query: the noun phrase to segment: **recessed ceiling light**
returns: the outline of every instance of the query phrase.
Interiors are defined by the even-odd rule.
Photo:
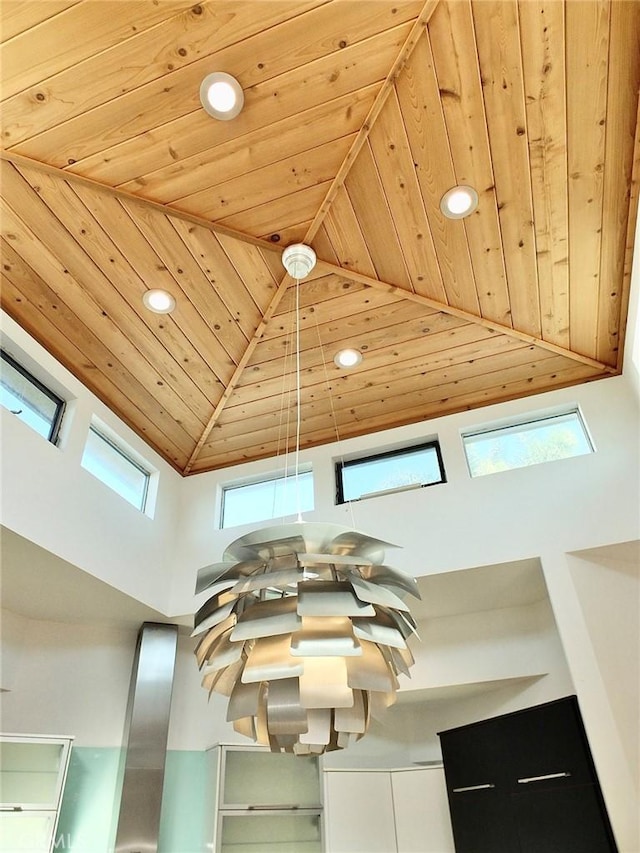
[[[244,102],[244,96],[242,88],[237,80],[229,74],[222,72],[213,72],[204,78],[200,87],[200,99],[203,107],[208,114],[220,120],[229,120],[234,118],[241,112]]]
[[[473,187],[460,185],[449,189],[442,197],[440,204],[443,214],[449,218],[456,219],[462,218],[469,215],[475,211],[478,205],[478,195],[476,191]]]
[[[168,313],[174,310],[176,304],[175,299],[171,294],[166,291],[159,289],[152,289],[145,292],[143,296],[143,302],[146,308],[156,313]]]
[[[362,361],[362,355],[357,349],[348,348],[338,352],[334,358],[334,363],[341,368],[351,368],[359,365]]]

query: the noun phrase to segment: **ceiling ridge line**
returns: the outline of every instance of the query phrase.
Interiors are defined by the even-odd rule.
[[[9,162],[18,167],[22,165],[50,174],[70,183],[80,183],[95,190],[102,191],[115,197],[129,202],[138,203],[169,216],[175,217],[207,229],[215,234],[221,234],[237,240],[245,244],[281,255],[284,248],[275,245],[271,242],[236,230],[191,213],[179,209],[100,182],[92,178],[75,173],[68,172],[55,166],[38,161],[24,155],[11,152],[4,150],[0,150],[0,159]]]
[[[183,476],[187,476],[197,460],[199,453],[210,434],[240,379],[246,366],[263,334],[265,328],[273,316],[289,287],[290,281],[289,276],[285,273],[263,316],[237,365],[231,378],[228,383],[204,429],[182,472]]]
[[[426,0],[424,5],[377,95],[371,108],[368,113],[362,126],[340,167],[305,236],[303,242],[310,243],[316,235],[324,220],[338,191],[343,185],[352,166],[369,136],[374,124],[383,108],[397,78],[407,64],[435,9],[438,4],[439,0]]]
[[[427,296],[410,291],[398,286],[369,276],[350,269],[346,269],[318,258],[317,266],[331,273],[344,277],[371,287],[393,293],[398,296],[483,327],[501,334],[515,338],[527,344],[534,344],[553,353],[602,371],[612,375],[617,375],[619,371],[616,366],[606,364],[588,356],[580,354],[539,338],[535,336],[473,314],[467,311],[440,302]]]

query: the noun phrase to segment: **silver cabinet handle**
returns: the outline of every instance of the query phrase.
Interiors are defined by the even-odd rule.
[[[491,783],[482,784],[473,786],[454,788],[453,791],[455,793],[466,792],[487,789],[491,789],[495,788],[495,785]]]
[[[527,784],[533,782],[541,781],[560,778],[568,777],[572,776],[570,772],[557,772],[559,773],[554,773],[531,777],[522,778],[517,780],[519,784]]]
[[[0,806],[0,811],[5,812],[22,812],[23,810],[24,809],[20,806]]]
[[[248,806],[248,810],[296,810],[301,807],[297,804],[272,804],[258,805],[254,804]]]

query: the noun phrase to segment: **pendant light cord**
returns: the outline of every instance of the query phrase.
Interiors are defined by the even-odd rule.
[[[301,507],[299,485],[299,461],[301,418],[301,392],[300,369],[300,323],[299,300],[300,280],[296,277],[296,408],[297,412],[296,421],[295,473],[295,486],[296,498],[297,518],[298,522],[302,522]]]

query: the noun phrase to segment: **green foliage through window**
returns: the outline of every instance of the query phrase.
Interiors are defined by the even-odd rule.
[[[578,410],[567,413],[503,427],[484,430],[463,436],[463,442],[471,476],[476,477],[498,472],[591,453],[593,448]]]

